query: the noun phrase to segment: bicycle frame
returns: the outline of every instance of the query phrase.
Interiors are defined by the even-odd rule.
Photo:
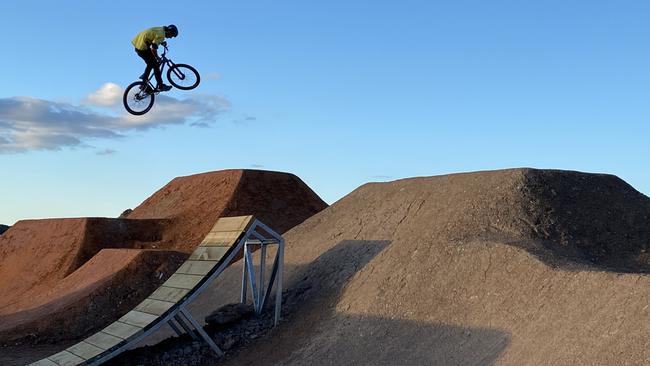
[[[167,46],[163,46],[164,50],[162,54],[161,55],[161,62],[159,66],[161,77],[165,74],[163,72],[165,68],[165,66],[171,68],[176,65],[172,60],[166,57],[168,50]],[[154,72],[151,72],[147,82],[152,89],[155,89],[152,84],[152,80],[155,76]],[[173,71],[177,74],[175,75],[181,79],[183,79],[186,77],[181,72],[180,75],[178,71]]]

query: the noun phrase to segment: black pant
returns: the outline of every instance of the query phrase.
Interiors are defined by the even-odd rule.
[[[154,75],[158,85],[162,85],[163,83],[160,70],[159,65],[155,57],[150,49],[143,50],[135,49],[136,53],[144,60],[147,66],[143,75],[145,80],[147,80],[152,69],[154,70]]]

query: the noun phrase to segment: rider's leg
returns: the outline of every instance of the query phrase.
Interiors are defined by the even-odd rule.
[[[141,57],[144,61],[146,65],[146,67],[144,73],[139,77],[144,81],[148,80],[149,76],[150,73],[153,68],[152,66],[152,62],[153,56],[150,51],[146,51],[135,49],[137,50],[135,50],[139,57]],[[155,60],[153,60],[154,62],[155,64]]]
[[[159,90],[166,91],[172,88],[163,83],[159,65],[153,54],[152,54],[150,50],[136,50],[139,56],[144,60],[147,65],[144,76],[146,81],[147,80],[152,69],[154,71],[154,75],[157,82],[157,87]]]

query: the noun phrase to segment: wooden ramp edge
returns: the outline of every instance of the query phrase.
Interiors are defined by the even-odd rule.
[[[99,364],[119,354],[129,346],[136,343],[170,320],[184,303],[188,302],[204,288],[207,283],[226,267],[243,245],[245,235],[255,220],[252,216],[240,216],[219,219],[202,242],[170,278],[132,310],[102,330],[65,350],[31,364],[35,366],[68,366],[92,364]]]

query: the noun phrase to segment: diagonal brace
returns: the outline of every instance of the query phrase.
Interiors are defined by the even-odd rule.
[[[181,308],[180,312],[192,325],[195,329],[199,335],[210,347],[217,355],[221,357],[224,353],[214,342],[207,334],[203,329],[203,328],[191,315],[185,308]]]

